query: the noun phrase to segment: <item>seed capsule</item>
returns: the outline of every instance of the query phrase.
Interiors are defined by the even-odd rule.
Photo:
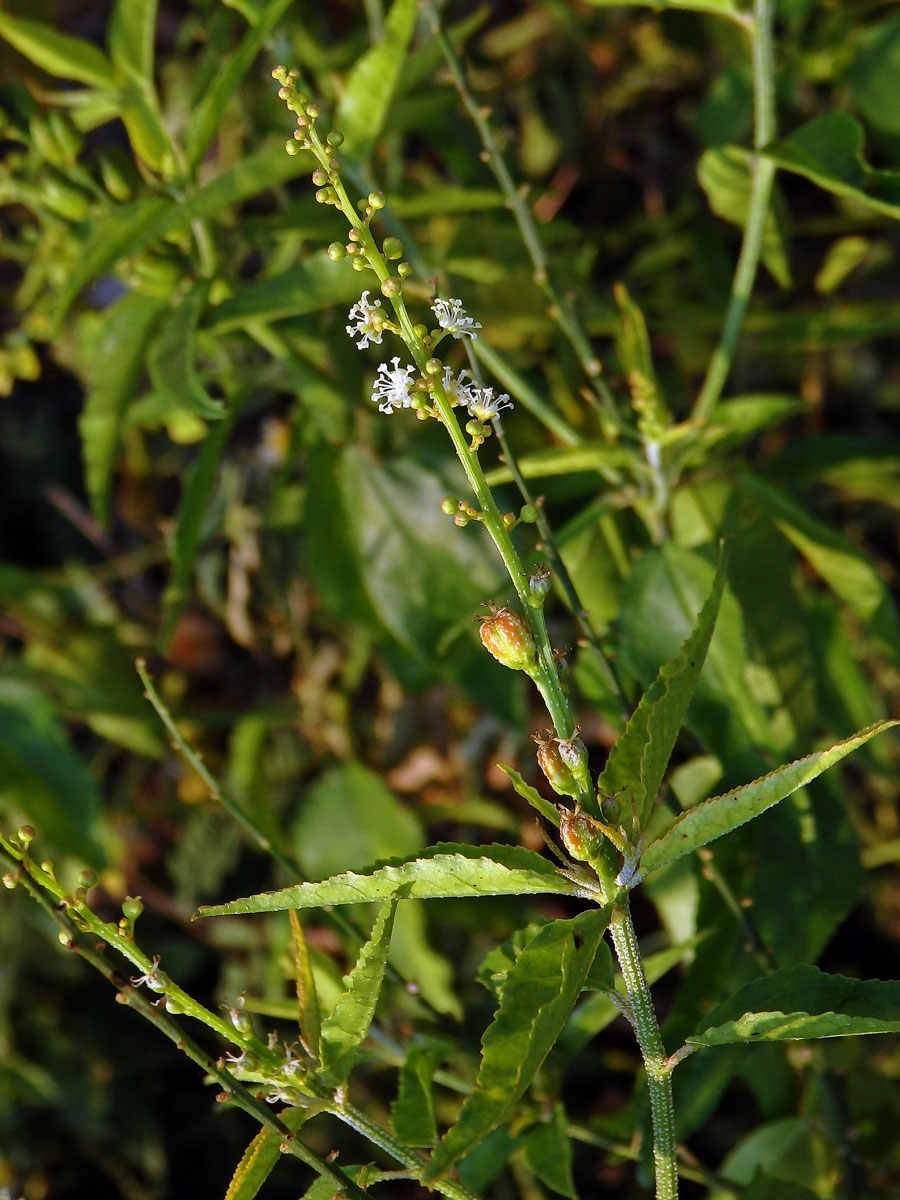
[[[535,644],[530,629],[522,617],[503,605],[482,619],[480,635],[483,644],[497,660],[512,669],[530,670],[535,666]]]
[[[536,754],[539,766],[553,789],[560,795],[577,796],[578,787],[572,772],[561,757],[556,739],[546,730],[545,732],[532,735],[538,746]]]

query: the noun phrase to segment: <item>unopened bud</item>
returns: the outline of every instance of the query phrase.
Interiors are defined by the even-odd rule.
[[[18,839],[23,848],[27,848],[36,835],[33,827],[27,824],[20,827],[17,832]]]
[[[537,759],[542,771],[553,789],[560,795],[577,796],[578,786],[572,773],[560,755],[556,739],[549,731],[532,735],[538,744]]]
[[[388,298],[392,298],[398,296],[402,293],[402,283],[398,278],[390,277],[381,283],[381,291],[384,296]]]
[[[536,506],[532,504],[526,504],[520,509],[519,519],[522,523],[533,524],[537,521],[538,514]]]
[[[534,608],[539,608],[543,606],[550,589],[550,573],[546,567],[540,567],[536,572],[528,577],[528,605]]]
[[[576,778],[586,774],[588,758],[587,751],[582,740],[576,732],[571,738],[559,741],[558,745],[560,756]]]
[[[374,210],[379,210],[384,208],[386,201],[383,192],[379,191],[374,191],[369,193],[368,198],[368,205]]]
[[[403,247],[401,242],[395,237],[390,236],[385,239],[382,247],[385,257],[391,260],[401,259],[403,253]]]
[[[343,260],[347,254],[346,246],[339,242],[332,242],[327,249],[327,253],[330,259],[335,262]]]
[[[497,660],[512,669],[531,670],[535,665],[535,644],[531,631],[523,618],[505,606],[492,612],[481,621],[480,636],[483,644]]]
[[[458,511],[459,505],[459,501],[454,497],[448,496],[443,498],[441,505],[441,509],[444,514],[450,516],[454,515]]]
[[[125,899],[122,906],[123,914],[128,920],[133,922],[139,918],[143,912],[143,905],[140,897],[129,897]]]
[[[560,810],[560,836],[567,851],[575,859],[589,864],[602,882],[609,882],[614,879],[618,869],[618,859],[616,851],[611,842],[607,839],[599,825],[588,815],[578,810],[572,812]]]

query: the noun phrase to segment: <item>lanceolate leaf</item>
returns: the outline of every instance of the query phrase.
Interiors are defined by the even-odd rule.
[[[207,419],[219,419],[225,414],[225,407],[221,402],[210,397],[201,383],[194,366],[197,326],[206,306],[208,291],[208,282],[196,284],[167,318],[149,353],[148,366],[154,387],[183,410]]]
[[[759,815],[799,789],[884,730],[900,724],[898,720],[886,720],[869,727],[826,750],[817,752],[780,768],[748,784],[706,801],[682,814],[663,835],[648,847],[641,860],[641,871],[645,875],[710,842]]]
[[[436,1052],[435,1047],[414,1045],[410,1051],[399,1073],[398,1096],[391,1108],[392,1121],[396,1135],[410,1147],[432,1147],[437,1139],[437,1128],[432,1085],[432,1077]]]
[[[317,990],[307,946],[300,921],[296,911],[292,909],[289,913],[292,936],[292,946],[300,1030],[302,1039],[308,1049],[317,1059],[321,1059],[321,1022]]]
[[[279,1148],[284,1137],[277,1131],[265,1128],[254,1137],[237,1166],[225,1196],[225,1200],[254,1200],[276,1165],[283,1156]],[[288,1108],[279,1114],[279,1119],[293,1132],[315,1113],[316,1109]]]
[[[152,86],[153,74],[153,48],[157,9],[157,0],[117,0],[109,25],[108,41],[111,57],[118,71],[136,78],[146,85]]]
[[[694,630],[676,656],[661,667],[657,678],[646,691],[624,731],[611,750],[606,766],[598,782],[598,791],[609,794],[628,788],[633,792],[641,827],[645,826],[700,674],[713,632],[725,583],[725,557],[723,551],[713,583],[712,592],[703,607]]]
[[[584,984],[609,919],[609,908],[591,909],[570,920],[554,921],[543,927],[521,951],[504,981],[498,1010],[482,1041],[483,1052],[475,1090],[467,1100],[457,1121],[437,1146],[424,1176],[425,1184],[433,1182],[497,1126],[522,1096],[565,1025]]]
[[[651,7],[657,11],[669,9],[699,12],[729,17],[735,20],[743,21],[743,15],[733,0],[587,0],[596,7]]]
[[[536,789],[526,783],[518,771],[507,764],[499,763],[499,767],[511,781],[516,792],[523,798],[542,816],[558,828],[560,823],[560,818],[555,806],[539,794]]]
[[[319,1076],[331,1087],[343,1082],[351,1070],[369,1030],[382,984],[397,903],[395,899],[380,907],[370,938],[363,947],[355,967],[345,979],[346,989],[321,1027],[322,1068]]]
[[[48,25],[13,16],[0,12],[0,37],[4,38],[30,61],[51,75],[104,89],[114,89],[116,81],[112,65],[103,53],[90,42],[59,32]]]
[[[320,882],[303,883],[274,892],[264,893],[219,905],[201,907],[198,916],[226,915],[362,902],[393,897],[428,898],[550,893],[581,895],[586,890],[563,875],[537,853],[517,847],[497,845],[478,847],[450,844],[439,844],[423,855],[409,860],[396,860],[375,868],[368,876],[347,871]]]
[[[417,9],[417,0],[395,0],[385,22],[384,36],[381,42],[369,50],[355,65],[349,76],[335,119],[335,125],[344,135],[347,149],[353,151],[363,149],[381,133],[390,104],[398,85],[407,49],[414,27]]]
[[[688,1039],[690,1043],[707,1046],[749,1041],[806,1039],[893,1032],[900,1032],[900,981],[862,980],[824,973],[814,966],[800,965],[777,971],[742,988],[704,1018],[695,1034]]]

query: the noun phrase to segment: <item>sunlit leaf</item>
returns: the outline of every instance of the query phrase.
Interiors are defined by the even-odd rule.
[[[723,219],[744,228],[748,219],[753,179],[752,158],[749,152],[738,146],[720,146],[705,151],[698,165],[698,178],[713,212]],[[763,231],[762,257],[767,269],[780,286],[788,287],[791,282],[784,225],[784,210],[776,195],[766,215]]]
[[[102,89],[115,89],[116,80],[112,65],[103,53],[92,43],[61,32],[48,25],[0,12],[0,35],[30,61],[51,75],[79,82]]]
[[[569,1137],[565,1109],[558,1101],[552,1108],[549,1119],[541,1122],[531,1128],[524,1138],[524,1158],[534,1175],[551,1190],[572,1200],[577,1200],[572,1170],[573,1166],[572,1144]]]
[[[418,6],[416,0],[394,0],[385,22],[383,38],[356,62],[347,80],[335,118],[335,125],[344,135],[348,151],[361,151],[379,135],[384,126],[390,104],[398,85],[408,45],[413,32]]]
[[[296,911],[291,909],[289,913],[292,937],[292,952],[300,1031],[304,1043],[312,1055],[317,1059],[321,1059],[321,1019],[317,991],[310,958],[301,923]]]
[[[254,1137],[237,1166],[225,1196],[224,1200],[254,1200],[279,1161],[284,1157],[280,1149],[284,1136],[278,1132],[265,1127]],[[315,1108],[307,1109],[295,1107],[286,1109],[279,1114],[279,1119],[292,1131],[299,1129],[306,1120],[315,1113]]]
[[[880,722],[825,750],[816,752],[784,766],[753,782],[706,801],[679,816],[662,836],[648,846],[641,860],[641,870],[647,874],[727,833],[764,812],[803,786],[880,733],[900,723],[897,719]]]
[[[209,916],[271,911],[336,904],[365,902],[397,896],[413,898],[464,897],[496,895],[554,893],[570,895],[582,894],[583,889],[561,874],[548,862],[535,852],[516,847],[496,845],[486,847],[440,844],[431,848],[427,856],[380,866],[368,875],[346,872],[320,882],[298,884],[275,892],[264,893],[215,906],[203,906],[198,915]]]
[[[857,979],[827,974],[812,965],[800,965],[775,972],[744,987],[708,1014],[688,1042],[708,1046],[747,1041],[806,1039],[881,1033],[900,1032],[900,982]]]
[[[459,1117],[435,1149],[424,1177],[427,1184],[438,1178],[502,1121],[515,1103],[521,1098],[565,1025],[581,991],[609,919],[609,909],[591,909],[570,920],[558,920],[545,925],[523,948],[505,977],[496,1016],[482,1038],[482,1057],[475,1089],[465,1103]]]

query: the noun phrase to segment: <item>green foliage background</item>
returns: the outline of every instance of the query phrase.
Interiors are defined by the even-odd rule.
[[[407,292],[425,313],[433,276],[483,324],[482,367],[518,404],[505,423],[525,475],[542,494],[568,570],[632,702],[682,642],[710,587],[719,537],[730,540],[728,590],[679,753],[670,806],[687,806],[898,710],[897,531],[900,485],[897,253],[900,210],[899,19],[888,2],[777,4],[778,177],[758,285],[724,400],[700,437],[684,426],[717,338],[748,204],[752,90],[738,3],[722,0],[660,7],[546,0],[447,5],[443,18],[538,224],[556,286],[573,301],[617,400],[618,424],[585,399],[586,378],[534,278],[533,266],[418,6],[249,0],[71,5],[44,1],[0,11],[0,242],[2,293],[0,796],[5,829],[27,818],[62,876],[95,866],[111,918],[126,893],[144,896],[141,936],[175,977],[214,1004],[246,991],[247,1006],[291,1027],[289,929],[277,916],[189,924],[195,906],[293,882],[260,855],[171,753],[132,667],[148,653],[163,696],[236,802],[315,879],[445,839],[539,845],[528,810],[493,763],[510,759],[536,783],[528,731],[542,723],[523,682],[485,657],[470,621],[480,601],[505,597],[502,572],[476,526],[456,531],[439,502],[465,485],[436,428],[377,413],[368,398],[378,354],[353,350],[343,326],[361,279],[323,250],[345,234],[338,216],[315,202],[305,157],[285,155],[286,119],[268,74],[277,61],[297,66],[347,137],[345,172],[363,194],[378,185],[389,197],[385,230],[401,238],[414,269]],[[0,920],[0,1180],[27,1196],[220,1197],[252,1131],[241,1114],[218,1110],[195,1071],[55,946],[50,926],[17,890]],[[694,862],[679,861],[649,886],[639,916],[673,1048],[714,1005],[770,968],[811,965],[858,977],[897,977],[897,748],[885,739]],[[675,1076],[680,1129],[700,1164],[685,1195],[888,1197],[899,1192],[897,1041],[885,1038],[709,1049]],[[506,939],[526,924],[576,912],[565,899],[400,904],[390,959],[419,995],[390,982],[355,1085],[357,1102],[409,1125],[426,1146],[470,1086]],[[514,1124],[497,1132],[464,1162],[465,1179],[488,1196],[639,1195],[649,1168],[631,1138],[646,1118],[635,1048],[598,992],[581,1004]],[[640,473],[627,385],[636,328],[613,299],[619,280],[642,311],[682,470],[661,512]],[[568,656],[585,740],[599,772],[620,719],[587,646]],[[329,1008],[354,952],[323,916],[305,926],[322,1001]],[[369,1149],[325,1122],[309,1130],[318,1151],[364,1162]],[[299,1195],[311,1180],[286,1162],[263,1195]],[[551,614],[560,646],[577,639],[561,596]],[[518,502],[499,461],[492,479]]]

